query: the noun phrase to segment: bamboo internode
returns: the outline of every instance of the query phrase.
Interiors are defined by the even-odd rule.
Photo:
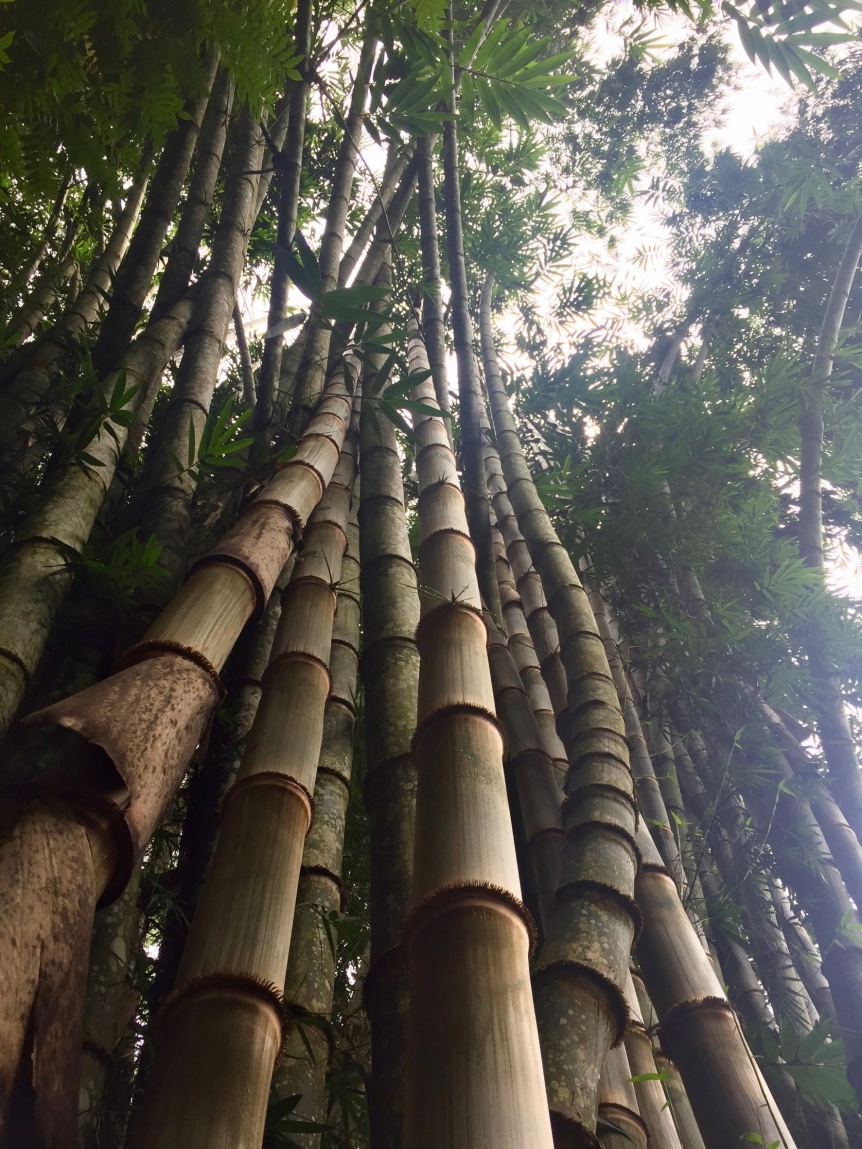
[[[410,966],[410,1023],[405,1104],[405,1149],[549,1147],[551,1139],[529,981],[530,922],[522,903],[503,772],[503,742],[496,718],[474,560],[456,469],[443,418],[422,414],[416,417],[422,615],[417,635],[420,653],[418,726],[414,747],[418,776],[414,877],[408,939]],[[415,335],[409,344],[410,370],[428,370],[424,349]],[[413,389],[413,398],[436,407],[433,384],[426,380]]]

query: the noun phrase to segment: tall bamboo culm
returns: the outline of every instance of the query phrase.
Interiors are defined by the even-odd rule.
[[[373,1145],[382,1149],[396,1149],[400,1145],[404,1110],[403,1081],[408,1001],[406,954],[401,940],[407,914],[413,868],[416,771],[411,748],[416,727],[419,656],[415,635],[419,619],[419,599],[406,518],[400,460],[394,427],[388,419],[370,417],[364,412],[361,425],[362,484],[359,513],[363,623],[363,642],[360,666],[364,691],[367,772],[365,794],[370,826],[371,902],[371,961],[363,986],[364,1003],[371,1022],[372,1066],[369,1101]]]
[[[341,374],[332,381],[295,454],[212,551],[198,565],[138,645],[126,652],[124,668],[100,683],[29,717],[28,722],[57,724],[74,732],[64,769],[42,796],[7,809],[7,835],[0,846],[0,1075],[3,1111],[23,1097],[23,1117],[50,1146],[67,1135],[76,1113],[81,1016],[89,939],[95,903],[108,904],[120,894],[176,789],[219,697],[218,674],[249,616],[262,608],[336,467],[352,406]]]
[[[625,1036],[625,1047],[640,1114],[647,1128],[650,1149],[683,1149],[672,1109],[658,1074],[652,1042],[645,1026],[631,973],[626,980],[626,998],[629,1011],[629,1019]]]
[[[223,823],[210,874],[203,888],[182,959],[176,987],[162,1007],[155,1029],[155,1061],[130,1144],[148,1149],[260,1145],[273,1068],[287,1034],[283,993],[303,848],[313,815],[312,795],[323,735],[325,706],[330,687],[329,660],[338,583],[347,542],[347,523],[356,463],[356,435],[346,436],[338,465],[324,495],[310,519],[303,550],[283,597],[283,605],[259,704],[236,780],[224,803]]]
[[[417,636],[420,653],[418,724],[414,745],[418,782],[412,908],[407,930],[410,977],[410,1020],[405,1098],[404,1149],[548,1149],[552,1142],[529,979],[528,959],[533,925],[522,904],[503,770],[503,741],[495,713],[475,564],[455,463],[442,417],[416,416],[422,614]],[[429,368],[423,345],[414,334],[408,347],[411,372]],[[433,384],[427,380],[414,389],[413,398],[436,407]]]
[[[485,372],[502,469],[513,511],[542,584],[561,639],[561,656],[568,682],[570,767],[562,818],[568,835],[555,911],[534,971],[536,1006],[545,1057],[545,1073],[557,1147],[594,1145],[600,1076],[607,1054],[623,1037],[627,1015],[624,994],[630,952],[640,915],[634,900],[636,812],[624,723],[605,651],[586,594],[569,557],[559,541],[527,467],[499,372]],[[490,328],[490,291],[488,281],[482,299],[483,329]],[[564,1031],[559,1025],[560,1017],[568,1018]]]
[[[360,628],[358,490],[354,487],[347,530],[348,541],[338,588],[330,658],[331,687],[324,714],[322,743],[314,790],[314,819],[304,848],[284,991],[285,1001],[293,1022],[272,1082],[279,1097],[302,1096],[294,1112],[311,1121],[326,1120],[326,1076],[331,1042],[325,1027],[331,1015],[336,973],[331,918],[342,906],[341,872],[346,818],[350,795],[356,703],[357,670]],[[295,1139],[307,1149],[314,1149],[320,1143],[320,1134],[298,1134]],[[304,1018],[318,1024],[302,1024]]]

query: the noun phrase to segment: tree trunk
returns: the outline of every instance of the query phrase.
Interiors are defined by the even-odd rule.
[[[443,419],[417,414],[420,545],[422,618],[417,633],[420,655],[418,726],[414,746],[418,777],[412,910],[407,928],[410,977],[410,1014],[405,1097],[404,1149],[524,1149],[550,1149],[552,1142],[529,979],[530,922],[522,903],[503,772],[503,742],[496,720],[474,557],[453,455]],[[414,336],[409,343],[410,371],[428,369],[423,346]],[[427,380],[413,390],[413,399],[435,406],[433,383]]]
[[[27,718],[28,723],[58,724],[74,731],[65,771],[44,793],[50,796],[9,811],[0,850],[0,1022],[7,1036],[0,1047],[0,1108],[21,1106],[24,1121],[36,1122],[50,1149],[74,1121],[87,943],[96,901],[108,904],[120,894],[176,789],[219,697],[218,673],[250,614],[262,608],[302,529],[335,469],[351,408],[342,377],[334,378],[294,457],[277,473],[219,544],[197,567],[139,644],[125,653],[125,667],[103,682]],[[33,1041],[38,1057],[30,1059],[28,1041]],[[63,1001],[63,1011],[55,1011],[53,1001]],[[52,955],[47,966],[42,951]]]
[[[129,1144],[148,1149],[186,1146],[190,1138],[203,1149],[231,1144],[258,1145],[262,1137],[272,1071],[287,1032],[283,994],[303,847],[313,816],[312,796],[323,734],[325,705],[330,686],[329,661],[338,582],[347,541],[347,521],[356,466],[355,433],[347,436],[332,480],[310,519],[303,550],[287,588],[260,701],[236,781],[226,798],[223,824],[210,873],[202,891],[183,956],[175,991],[162,1007],[156,1030],[155,1061]],[[215,1081],[222,1085],[216,1097],[211,1090]]]
[[[217,46],[210,49],[204,63],[205,91],[185,106],[186,116],[168,136],[153,175],[137,226],[115,277],[109,305],[92,352],[93,365],[98,376],[102,376],[112,369],[131,341],[156,269],[165,236],[173,220],[182,192],[218,65],[220,51]]]
[[[326,1028],[331,1014],[336,974],[336,958],[333,920],[342,906],[341,870],[346,816],[350,795],[356,703],[356,685],[360,629],[358,493],[355,489],[348,524],[348,544],[342,568],[333,632],[330,665],[332,684],[324,715],[323,738],[314,791],[314,821],[305,845],[285,985],[285,1000],[295,1021],[272,1081],[278,1097],[302,1095],[295,1114],[318,1123],[326,1118],[326,1077],[331,1038]],[[320,1142],[320,1134],[297,1134],[296,1141],[306,1149],[316,1149]],[[303,1025],[305,1017],[319,1024]]]
[[[365,407],[361,425],[362,484],[359,514],[363,621],[363,647],[360,665],[365,698],[366,803],[370,821],[371,911],[371,956],[362,996],[371,1022],[372,1070],[368,1100],[374,1149],[398,1149],[404,1112],[403,1083],[408,998],[406,956],[402,941],[412,881],[416,790],[416,770],[411,750],[416,724],[419,655],[415,637],[419,616],[419,599],[405,513],[400,457],[393,424],[381,416],[374,420]]]
[[[52,539],[79,554],[90,534],[112,479],[128,433],[125,425],[111,423],[113,435],[104,427],[87,447],[87,453],[103,465],[84,468],[71,461],[51,479],[41,503],[18,532],[15,546],[8,554],[0,572],[0,731],[8,729],[38,664],[51,627],[71,581],[71,574]],[[151,377],[158,377],[179,345],[194,308],[191,296],[182,300],[159,321],[150,325],[127,351],[117,368],[100,385],[109,398],[121,372],[125,372],[125,389],[139,388],[126,407],[134,410]]]
[[[823,399],[832,370],[834,355],[852,285],[862,254],[862,217],[861,213],[853,229],[835,278],[821,329],[808,387],[803,399],[799,422],[801,440],[799,514],[799,553],[806,565],[824,572],[824,543],[822,521],[821,465],[824,429]],[[813,617],[804,627],[804,640],[814,688],[814,704],[823,751],[839,803],[858,839],[862,842],[862,779],[839,681],[832,665],[823,626]]]

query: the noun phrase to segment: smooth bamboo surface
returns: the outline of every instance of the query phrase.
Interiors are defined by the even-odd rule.
[[[347,526],[357,447],[355,434],[347,436],[334,476],[310,520],[304,548],[283,595],[283,605],[258,708],[235,783],[225,802],[224,820],[210,874],[204,886],[180,966],[176,989],[156,1018],[156,1060],[131,1141],[133,1146],[180,1149],[191,1134],[200,1149],[260,1146],[275,1055],[283,1041],[283,993],[303,849],[312,817],[312,798],[323,735],[325,706],[330,687],[329,662],[338,583],[347,542]],[[196,1063],[195,1082],[225,1081],[220,1104],[214,1107],[209,1089],[191,1085],[181,1069],[189,1057]],[[198,1039],[189,1016],[200,1017],[201,1000],[215,995]],[[211,1042],[212,1031],[221,1035],[220,1044]]]
[[[648,1149],[663,1149],[649,1137],[647,1126],[640,1113],[636,1089],[631,1080],[632,1074],[625,1045],[620,1045],[611,1049],[606,1059],[599,1090],[599,1139],[604,1149]]]
[[[421,591],[419,702],[414,754],[418,773],[414,875],[408,941],[410,964],[410,1020],[405,1100],[404,1145],[406,1149],[549,1149],[552,1141],[529,978],[530,927],[520,890],[503,769],[503,743],[496,717],[473,552],[454,462],[442,417],[417,415]],[[428,370],[424,348],[415,333],[409,346],[410,371]],[[433,385],[428,379],[413,389],[413,399],[437,408]]]
[[[650,1149],[683,1149],[673,1114],[662,1081],[653,1076],[658,1072],[652,1041],[645,1026],[633,979],[629,974],[626,985],[626,998],[629,1011],[629,1020],[625,1037],[625,1046],[632,1077],[641,1079],[633,1082],[638,1104],[638,1109],[647,1129]]]
[[[360,664],[365,700],[366,802],[370,826],[370,901],[371,941],[370,964],[363,986],[363,999],[371,1024],[372,1063],[369,1106],[373,1143],[383,1149],[396,1149],[400,1145],[404,1106],[404,1064],[408,1002],[406,955],[401,941],[412,883],[416,789],[416,772],[411,748],[416,726],[419,655],[414,635],[419,621],[419,600],[405,512],[400,456],[393,424],[381,416],[375,422],[364,413],[361,424],[362,485],[359,513],[363,623],[363,645]]]

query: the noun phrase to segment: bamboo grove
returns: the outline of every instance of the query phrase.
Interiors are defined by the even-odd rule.
[[[862,541],[862,72],[856,0],[735,5],[445,2],[95,3],[0,4],[0,802],[0,1145],[14,1149],[466,1149],[860,1149],[862,1145],[862,664],[857,572]],[[708,140],[733,93],[752,80],[732,59],[736,38],[753,63],[785,82],[786,117],[747,157]],[[625,255],[649,210],[666,240]],[[655,273],[627,281],[626,262]]]

